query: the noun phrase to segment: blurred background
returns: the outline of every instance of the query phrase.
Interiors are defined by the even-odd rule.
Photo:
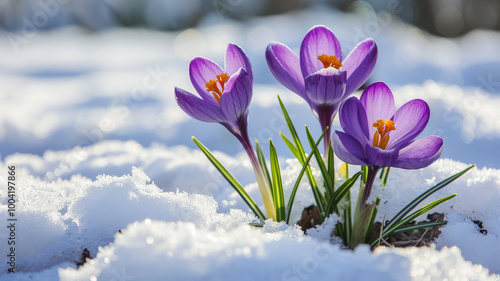
[[[369,4],[376,13],[392,7],[392,12],[405,22],[412,24],[426,31],[436,35],[447,37],[454,37],[462,35],[474,29],[491,29],[498,30],[500,26],[500,2],[496,0],[421,0],[417,1],[403,0],[376,0],[370,1],[336,0],[226,0],[96,0],[75,1],[71,0],[1,0],[0,5],[0,23],[5,30],[15,32],[20,30],[26,22],[25,18],[45,23],[36,27],[47,30],[70,25],[78,25],[92,31],[97,31],[118,26],[150,28],[160,30],[178,30],[195,26],[201,22],[206,15],[213,13],[224,13],[224,16],[244,21],[253,17],[277,14],[309,8],[319,4],[351,13],[357,13],[361,5]],[[46,12],[49,18],[39,13],[40,9]]]
[[[103,140],[132,140],[145,147],[157,143],[168,146],[183,145],[195,148],[190,138],[194,134],[209,147],[233,155],[241,152],[241,148],[222,126],[207,124],[191,119],[177,107],[173,93],[174,86],[194,92],[188,73],[189,61],[197,56],[209,57],[223,66],[225,48],[230,41],[240,45],[251,59],[255,75],[254,97],[250,110],[250,131],[253,138],[265,143],[271,138],[279,138],[278,132],[287,130],[275,120],[281,120],[276,101],[277,93],[287,102],[298,126],[309,125],[315,133],[319,133],[319,126],[304,101],[280,85],[269,72],[264,56],[266,45],[272,41],[282,42],[298,53],[303,37],[312,26],[319,24],[328,26],[340,40],[344,58],[362,40],[372,36],[378,45],[379,55],[376,67],[368,82],[385,81],[394,92],[398,106],[411,99],[422,98],[430,104],[432,112],[430,124],[424,133],[439,135],[446,140],[445,157],[484,166],[500,168],[500,162],[492,151],[496,151],[500,140],[500,31],[500,0],[380,0],[374,1],[322,0],[97,0],[0,0],[0,155],[2,159],[16,153],[25,153],[37,156],[49,155],[51,150],[73,150],[79,147],[79,159],[85,159],[86,149]],[[277,149],[288,157],[287,149],[279,140]]]

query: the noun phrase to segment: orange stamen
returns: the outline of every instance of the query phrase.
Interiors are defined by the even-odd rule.
[[[229,75],[225,74],[227,73],[221,73],[223,74],[216,75],[216,80],[210,80],[205,85],[207,92],[212,92],[214,96],[218,103],[220,103],[222,94],[223,94],[224,90],[225,82],[229,79]]]
[[[333,67],[337,69],[339,69],[341,66],[342,68],[342,63],[339,61],[337,57],[333,55],[331,56],[325,55],[327,54],[323,54],[317,57],[323,63],[324,67],[324,68]]]
[[[394,122],[390,120],[377,120],[373,125],[376,129],[373,139],[373,145],[374,147],[378,147],[384,150],[385,150],[388,144],[390,137],[388,133],[391,131],[396,129],[395,126]]]

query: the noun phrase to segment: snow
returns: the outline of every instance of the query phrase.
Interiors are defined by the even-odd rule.
[[[162,32],[137,29],[113,29],[93,34],[74,27],[35,34],[25,43],[13,45],[11,35],[0,30],[0,53],[5,54],[0,61],[0,142],[0,172],[13,164],[17,168],[17,274],[8,274],[5,256],[0,264],[0,280],[313,280],[317,279],[366,280],[500,280],[499,267],[500,225],[500,163],[498,159],[498,143],[500,136],[499,55],[495,47],[500,44],[500,33],[477,30],[453,41],[432,37],[381,13],[373,15],[366,9],[357,14],[345,14],[327,9],[310,10],[235,22],[213,14],[202,18],[198,27],[177,32]],[[288,133],[275,95],[280,95],[305,141],[303,125],[307,124],[315,135],[319,135],[319,127],[306,104],[275,81],[267,69],[263,54],[268,41],[281,41],[297,51],[303,35],[314,24],[329,25],[338,36],[346,54],[364,35],[373,37],[379,46],[379,59],[371,81],[386,81],[395,94],[397,107],[414,98],[426,99],[431,109],[431,118],[423,135],[439,135],[445,139],[444,157],[428,168],[412,171],[392,169],[386,188],[376,180],[373,195],[382,197],[377,219],[389,218],[418,194],[473,163],[479,165],[423,203],[454,193],[459,195],[435,209],[445,213],[448,223],[432,247],[404,249],[381,248],[372,253],[364,245],[353,251],[345,250],[330,234],[338,218],[332,217],[305,236],[297,227],[269,221],[261,228],[248,226],[257,219],[189,138],[194,135],[203,142],[241,183],[258,204],[262,203],[251,165],[239,144],[222,126],[192,120],[176,106],[173,95],[175,85],[192,91],[188,76],[188,64],[192,57],[202,55],[221,63],[226,45],[230,41],[240,44],[248,53],[254,66],[255,82],[249,128],[251,139],[258,139],[266,151],[269,137],[273,139],[281,159],[286,199],[301,168],[280,139],[279,132]],[[303,208],[315,202],[305,179],[299,187],[291,219],[297,222]],[[7,177],[3,171],[0,176],[0,220],[7,220]],[[78,269],[75,264],[86,247],[94,259]],[[481,234],[473,220],[481,220],[488,234]],[[152,23],[159,26],[173,24],[165,20]],[[6,237],[6,227],[1,227],[0,236]]]
[[[469,280],[487,280],[488,272],[499,272],[497,248],[490,245],[499,245],[499,210],[496,204],[500,199],[500,171],[495,169],[474,169],[430,198],[426,202],[454,192],[459,193],[456,198],[438,207],[437,211],[446,213],[449,224],[444,227],[434,249],[383,249],[372,255],[367,248],[362,247],[354,252],[342,249],[338,240],[328,237],[337,219],[332,217],[317,229],[311,229],[306,236],[296,227],[267,221],[263,229],[251,227],[246,224],[256,219],[229,185],[213,170],[201,152],[183,147],[167,147],[159,145],[145,149],[135,142],[105,141],[89,147],[90,155],[78,165],[66,168],[65,175],[74,175],[67,179],[46,177],[59,157],[74,154],[75,150],[48,152],[42,157],[19,154],[9,156],[6,162],[15,163],[18,168],[19,201],[18,218],[21,223],[18,234],[20,247],[17,253],[20,273],[14,274],[18,281],[33,275],[39,280],[88,280],[93,277],[106,280],[119,273],[127,280],[138,279],[147,272],[148,280],[163,280],[167,271],[169,278],[194,280],[231,278],[240,280],[313,279],[329,276],[359,280],[369,275],[378,280],[423,280],[428,277],[451,278],[455,276],[469,276]],[[388,185],[383,189],[379,182],[375,182],[374,193],[383,198],[378,218],[389,217],[416,195],[445,178],[466,167],[463,163],[444,158],[426,169],[411,171],[392,169]],[[244,163],[242,169],[237,169],[244,155],[233,157],[218,152],[219,157],[245,186],[249,193],[261,205],[258,188],[251,178],[251,168]],[[302,208],[313,202],[312,194],[304,180],[297,196],[293,221],[297,221]],[[294,178],[301,167],[296,160],[284,160],[283,178]],[[78,270],[72,262],[77,260],[85,247],[95,259]],[[482,235],[471,220],[481,219],[489,235]],[[286,195],[293,189],[293,180],[288,180],[284,183]],[[210,181],[218,182],[216,190],[200,186]],[[94,175],[103,170],[109,170],[122,176]],[[181,171],[185,169],[197,175],[196,183]],[[183,182],[193,184],[188,193],[181,189]],[[6,205],[1,205],[2,220],[6,219]],[[181,165],[187,154],[191,160],[185,165]],[[38,276],[24,271],[43,271]],[[1,272],[5,272],[7,264],[2,264]],[[1,195],[6,197],[4,185]]]

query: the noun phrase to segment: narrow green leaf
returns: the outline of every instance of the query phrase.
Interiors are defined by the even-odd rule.
[[[362,177],[362,182],[365,184],[367,180],[369,170],[368,166],[364,165],[361,166],[361,171],[363,172]]]
[[[393,225],[397,223],[420,203],[431,195],[437,191],[441,189],[455,180],[474,167],[476,166],[471,164],[471,166],[456,174],[444,180],[420,195],[420,196],[416,198],[406,206],[397,214],[388,223],[387,227],[391,227]]]
[[[376,206],[374,201],[373,203],[366,205],[362,208],[361,208],[356,212],[354,217],[352,230],[351,239],[347,245],[350,249],[354,249],[359,244],[365,243],[368,231],[370,227],[369,223],[373,215],[374,210]]]
[[[272,176],[272,188],[273,200],[277,216],[277,221],[280,222],[285,220],[285,207],[283,190],[279,163],[277,153],[274,144],[270,138],[270,156]]]
[[[284,141],[287,146],[297,159],[301,157],[299,151],[297,149],[291,142],[284,134],[280,132],[280,134]]]
[[[327,164],[328,168],[328,172],[331,176],[333,184],[332,187],[334,192],[335,190],[335,176],[334,157],[334,153],[332,144],[330,141],[328,152]]]
[[[447,224],[447,221],[443,221],[441,222],[429,222],[421,223],[414,225],[406,227],[402,227],[396,230],[392,233],[393,235],[395,234],[408,232],[424,228],[428,228],[436,226],[443,225]]]
[[[267,220],[266,218],[258,207],[254,200],[249,196],[241,185],[223,166],[204,145],[200,142],[194,137],[192,137],[193,140],[200,149],[206,156],[209,160],[217,169],[221,174],[228,182],[237,192],[254,213],[257,217],[263,221]]]
[[[386,232],[391,232],[408,223],[417,217],[429,211],[440,204],[451,199],[457,195],[456,193],[436,200],[424,206],[411,214],[392,226],[392,228],[387,228]]]
[[[272,186],[272,182],[270,176],[270,175],[266,161],[263,153],[262,149],[258,140],[256,140],[256,147],[258,160],[261,167],[263,171],[264,175],[267,180],[269,184],[269,186]]]
[[[306,174],[310,184],[313,195],[315,199],[318,210],[321,216],[322,220],[324,220],[325,216],[325,208],[326,202],[324,197],[320,191],[315,180],[309,165],[307,166],[306,167]]]
[[[386,186],[386,185],[388,178],[390,170],[391,167],[386,167],[382,169],[380,176],[381,182],[382,180],[382,185],[385,186]]]
[[[346,242],[351,240],[352,230],[352,208],[350,188],[341,201],[341,204],[343,200],[346,203],[344,208],[342,208],[343,216],[344,219],[343,226],[345,238],[344,241],[347,241]],[[344,245],[348,245],[347,243]]]
[[[386,227],[382,234],[381,238],[384,238],[392,234],[403,226],[419,216],[431,210],[435,207],[442,203],[451,199],[457,195],[458,194],[453,194],[448,196],[447,196],[434,201],[424,206],[408,216],[396,223],[389,227],[387,225]],[[373,241],[372,246],[376,244],[380,238],[374,242]]]
[[[352,229],[352,212],[351,193],[351,189],[347,187],[347,191],[344,196],[339,195],[341,198],[339,202],[336,207],[338,211],[334,211],[344,220],[337,224],[339,229],[338,234],[342,239],[344,241],[344,245],[349,245],[349,241],[351,241]],[[341,187],[334,192],[339,192]],[[356,177],[358,177],[362,174],[360,172]],[[357,181],[353,181],[353,184]]]
[[[374,222],[375,222],[376,217],[378,210],[377,208],[379,204],[381,199],[378,197],[377,197],[374,208],[372,210],[371,216],[369,221],[368,224],[368,229],[366,233],[365,242],[366,243],[368,243],[370,238],[371,238],[371,234]]]
[[[302,178],[304,174],[309,167],[309,163],[313,156],[315,150],[318,150],[318,146],[326,132],[326,129],[319,138],[317,142],[316,142],[312,152],[310,153],[305,162],[302,168],[296,181],[288,202],[287,206],[288,210],[287,218],[286,219],[286,223],[289,224],[290,217],[292,210],[294,199]]]
[[[326,209],[328,215],[335,211],[335,212],[339,214],[337,206],[340,201],[347,193],[357,180],[361,174],[361,172],[357,172],[355,175],[347,180],[335,191],[333,195],[328,202]]]
[[[334,203],[338,204],[340,201],[350,189],[354,184],[357,180],[361,174],[361,172],[358,172],[355,174],[340,186],[335,192],[332,198]]]
[[[302,144],[295,128],[284,105],[281,100],[279,96],[278,97],[279,103],[286,121],[293,140],[295,144],[294,148],[295,147],[297,151],[297,155],[296,156],[300,163],[304,165],[306,158],[305,152]],[[326,202],[318,187],[311,170],[308,165],[306,168],[306,174],[308,178],[316,203],[319,212],[323,220],[325,217],[325,206]],[[323,131],[323,136],[326,131],[326,128],[324,133]]]
[[[286,109],[279,96],[278,97],[279,103],[286,121],[286,122],[295,144],[295,146],[299,153],[299,155],[303,155],[306,153],[305,152],[299,138],[296,130],[292,122]],[[305,160],[305,156],[302,160],[302,161]]]
[[[319,150],[315,150],[314,155],[319,167],[322,174],[322,176],[324,180],[326,192],[326,198],[330,198],[333,194],[333,183],[332,179],[324,162],[323,158],[320,153]],[[306,130],[307,137],[311,148],[313,148],[315,144],[314,138],[312,136],[307,126],[305,126]]]
[[[345,245],[348,245],[351,238],[352,232],[352,217],[350,189],[354,184],[357,180],[352,179],[352,184],[343,182],[346,185],[341,185],[338,189],[334,191],[335,198],[330,198],[329,201],[329,212],[333,212],[339,215],[343,220],[337,224],[336,228],[337,234],[343,240]],[[362,174],[360,173],[356,174],[358,175],[353,175],[357,178]],[[339,203],[333,203],[333,201],[338,202]],[[343,166],[347,164],[344,163]],[[346,179],[349,180],[349,178]]]

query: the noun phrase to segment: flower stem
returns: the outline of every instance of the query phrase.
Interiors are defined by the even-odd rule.
[[[380,168],[376,166],[369,166],[367,175],[366,182],[361,181],[360,191],[356,207],[353,225],[353,233],[351,239],[348,246],[353,249],[358,245],[362,243],[367,243],[366,239],[368,236],[368,232],[371,228],[370,224],[370,220],[373,212],[376,211],[376,203],[367,204],[366,202],[370,196],[373,184],[377,174]]]
[[[336,114],[338,106],[337,105],[335,106],[319,106],[317,109],[317,117],[319,121],[322,131],[323,132],[328,126],[328,129],[323,138],[324,146],[324,155],[328,155],[328,149],[331,138],[331,131],[332,123]]]
[[[362,204],[366,205],[366,201],[367,201],[371,193],[372,187],[377,174],[380,168],[381,167],[373,166],[369,166],[368,169],[368,173],[364,191],[362,199]]]
[[[327,157],[330,143],[331,139],[331,126],[329,126],[326,132],[323,137],[324,149],[324,153],[325,157]],[[326,128],[322,128],[323,132]]]
[[[262,169],[260,165],[257,157],[247,134],[246,129],[244,133],[243,131],[240,135],[235,134],[238,139],[239,139],[251,161],[254,171],[259,188],[263,201],[266,212],[268,218],[275,220],[277,219],[275,210],[273,202],[273,198],[271,193],[271,189]]]

